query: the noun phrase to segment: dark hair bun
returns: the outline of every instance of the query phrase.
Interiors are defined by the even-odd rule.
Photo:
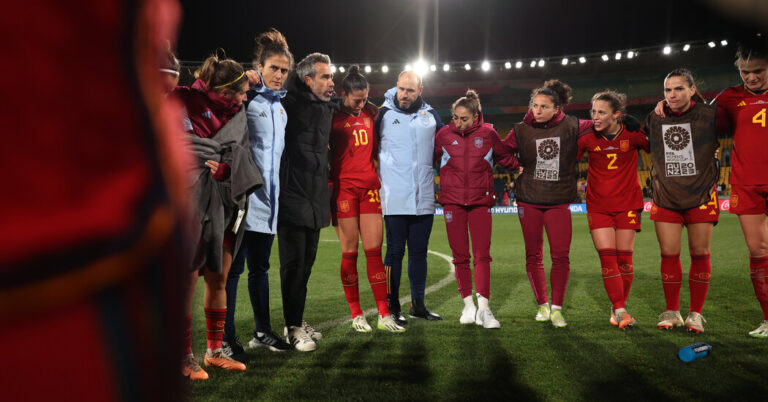
[[[569,103],[572,99],[571,95],[571,87],[557,79],[553,79],[545,82],[544,87],[549,89],[557,93],[560,100],[560,105],[565,105]]]
[[[349,75],[355,75],[360,74],[360,67],[357,65],[353,65],[349,67],[348,72]]]

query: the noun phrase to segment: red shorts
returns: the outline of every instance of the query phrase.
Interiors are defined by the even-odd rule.
[[[730,206],[730,213],[741,215],[751,215],[764,214],[768,215],[768,185],[740,185],[734,184],[731,189]]]
[[[378,189],[365,189],[353,186],[346,186],[342,183],[334,188],[331,204],[334,221],[340,218],[358,217],[361,214],[382,214],[381,206]]]
[[[690,224],[711,222],[717,224],[719,217],[719,204],[716,196],[716,192],[713,191],[710,201],[699,206],[685,210],[672,210],[663,208],[652,203],[650,219],[658,222],[677,223],[685,225]]]
[[[634,230],[638,232],[641,230],[641,215],[640,211],[630,210],[631,211],[613,212],[588,212],[587,217],[590,230],[602,228],[609,228]]]

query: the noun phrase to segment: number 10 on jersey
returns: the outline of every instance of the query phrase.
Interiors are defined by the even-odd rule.
[[[366,130],[362,129],[358,130],[353,130],[353,135],[355,139],[355,146],[366,145],[369,143],[368,135]]]

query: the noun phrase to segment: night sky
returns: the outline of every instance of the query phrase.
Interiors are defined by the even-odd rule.
[[[638,48],[695,40],[737,39],[754,33],[756,28],[739,24],[710,7],[706,2],[693,0],[631,1],[505,0],[439,0],[439,23],[438,46],[435,50],[434,17],[435,0],[281,1],[223,0],[219,1],[181,1],[184,14],[178,42],[179,59],[186,61],[200,61],[218,47],[225,49],[228,56],[242,62],[251,62],[255,36],[272,26],[283,32],[297,60],[314,50],[329,54],[335,63],[403,63],[416,60],[421,52],[425,60],[440,63],[492,59],[546,57]]]

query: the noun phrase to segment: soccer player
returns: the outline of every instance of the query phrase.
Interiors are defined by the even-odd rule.
[[[435,139],[435,159],[440,161],[441,190],[438,200],[444,207],[444,215],[448,239],[453,255],[453,261],[460,294],[465,304],[459,320],[461,324],[475,324],[488,328],[501,328],[489,307],[490,289],[490,247],[492,227],[491,207],[496,204],[494,188],[493,165],[498,163],[511,170],[516,170],[519,164],[506,143],[502,143],[496,131],[484,122],[479,98],[476,92],[470,89],[452,105],[452,122],[438,132]],[[474,259],[474,273],[478,307],[474,306],[472,272],[469,266],[470,259],[468,229],[471,236]]]
[[[189,138],[196,157],[196,166],[191,174],[192,192],[198,211],[195,245],[192,279],[188,297],[188,308],[191,309],[193,288],[199,272],[205,279],[204,305],[206,321],[207,351],[204,360],[206,366],[217,366],[226,370],[243,371],[247,368],[243,363],[234,360],[222,351],[222,342],[227,308],[225,286],[233,255],[237,250],[243,234],[242,216],[245,212],[248,195],[264,183],[248,152],[237,152],[241,149],[248,149],[248,132],[243,105],[248,87],[248,81],[241,66],[233,60],[210,56],[195,73],[197,79],[191,87],[179,87],[172,94],[183,103],[186,110],[184,129],[190,134]],[[207,379],[205,372],[201,372],[192,354],[191,343],[191,317],[187,316],[185,340],[187,357],[182,373],[193,379]],[[240,145],[222,147],[224,143]]]
[[[760,326],[748,334],[754,337],[768,338],[768,217],[768,174],[768,130],[766,126],[768,119],[768,45],[764,42],[740,46],[736,54],[736,62],[743,84],[726,89],[715,98],[714,103],[724,110],[727,116],[726,120],[734,137],[732,158],[730,212],[738,215],[750,255],[750,274],[756,296],[763,312],[763,320]]]
[[[224,350],[232,355],[244,351],[236,335],[234,320],[239,277],[244,272],[246,256],[248,263],[248,291],[253,314],[254,326],[253,337],[247,344],[248,348],[264,347],[277,352],[289,350],[291,346],[271,330],[269,302],[269,262],[273,242],[277,229],[278,199],[280,190],[279,169],[285,142],[285,128],[288,116],[280,102],[287,92],[282,88],[294,60],[284,36],[274,28],[257,36],[254,63],[259,84],[250,87],[246,111],[249,134],[251,156],[260,170],[266,184],[249,196],[249,205],[244,224],[245,228],[242,245],[234,260],[227,279],[227,313],[224,338]]]
[[[342,93],[343,103],[341,109],[334,114],[330,139],[330,148],[333,155],[329,179],[333,186],[332,201],[332,213],[342,252],[341,267],[341,279],[344,291],[353,319],[352,326],[355,331],[368,333],[372,330],[365,318],[360,304],[357,272],[358,238],[361,238],[366,258],[367,275],[379,313],[377,329],[397,333],[405,332],[405,328],[396,324],[387,305],[386,275],[381,255],[382,235],[383,231],[379,193],[380,183],[374,162],[377,148],[377,136],[374,130],[374,122],[379,109],[368,102],[369,85],[365,77],[360,74],[358,66],[351,66],[342,83]]]
[[[588,152],[587,218],[592,238],[600,258],[604,285],[612,305],[609,323],[623,330],[634,324],[635,320],[626,310],[626,303],[633,279],[633,264],[632,260],[635,234],[641,230],[641,215],[643,200],[637,176],[638,150],[650,151],[647,137],[639,131],[639,125],[635,119],[625,114],[626,95],[606,90],[593,96],[591,113],[595,131],[578,139],[578,157]],[[629,120],[632,128],[627,127],[624,120]]]
[[[562,307],[570,271],[569,256],[572,228],[569,204],[577,199],[577,138],[592,131],[592,121],[581,121],[564,113],[563,107],[569,103],[571,88],[558,80],[548,80],[543,86],[532,91],[529,109],[522,122],[516,124],[504,141],[518,154],[519,162],[523,169],[517,180],[516,195],[518,202],[518,216],[520,220],[526,249],[526,270],[537,302],[539,306],[535,319],[542,322],[550,320],[554,327],[561,328],[567,325],[562,312]],[[552,289],[552,306],[548,303],[546,278],[542,261],[544,228],[546,228],[552,262],[550,277]]]
[[[713,228],[719,218],[719,209],[715,187],[719,170],[715,158],[718,142],[715,124],[716,109],[706,104],[696,88],[692,74],[686,68],[671,71],[664,79],[665,119],[653,111],[647,116],[644,129],[649,136],[653,168],[651,172],[653,204],[651,210],[651,218],[654,222],[661,253],[661,274],[666,303],[666,311],[661,314],[657,328],[666,330],[684,325],[689,332],[699,333],[704,332],[702,311],[711,278],[710,247]],[[687,228],[691,265],[689,272],[690,304],[688,317],[684,322],[679,311],[682,270],[680,258],[682,227]]]

